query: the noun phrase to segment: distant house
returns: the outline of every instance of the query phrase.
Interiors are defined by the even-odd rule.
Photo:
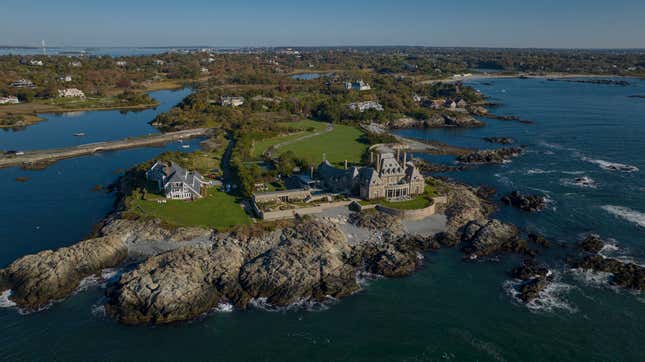
[[[345,83],[345,85],[346,89],[351,90],[366,91],[371,89],[371,86],[367,83],[362,80],[358,81]]]
[[[422,99],[419,95],[415,93],[414,95],[413,93],[413,100],[415,103],[419,103],[423,100]]]
[[[221,97],[220,102],[221,106],[228,106],[237,107],[243,105],[245,101],[244,97],[233,97],[228,96],[224,97]]]
[[[160,59],[156,59],[155,61],[154,59],[154,64],[158,66],[163,66],[165,63],[166,62]]]
[[[207,68],[203,67],[201,67],[200,71],[201,73],[206,75],[209,74],[209,70]]]
[[[127,62],[125,61],[116,61],[115,65],[121,67],[125,67],[127,66]]]
[[[29,61],[29,65],[34,66],[43,66],[44,64],[42,60],[32,59]]]
[[[59,97],[64,98],[85,98],[85,96],[84,92],[76,88],[66,88],[68,89],[58,90],[59,96]]]
[[[449,100],[447,101],[446,101],[444,106],[449,109],[454,110],[457,108],[457,103],[454,101]]]
[[[460,100],[456,102],[457,109],[458,108],[466,108],[467,104],[467,103],[464,99],[460,99]]]
[[[347,107],[351,110],[362,112],[361,113],[366,111],[367,110],[371,110],[382,111],[384,110],[383,106],[379,103],[375,101],[367,101],[363,102],[359,102],[351,103]]]
[[[79,61],[73,61],[68,64],[72,67],[73,67],[77,68],[82,66],[82,63]]]
[[[18,88],[33,88],[36,86],[35,85],[32,81],[25,79],[20,79],[10,84],[10,86]]]
[[[203,197],[202,191],[202,187],[208,183],[201,174],[195,171],[189,171],[172,162],[168,162],[157,161],[146,173],[146,178],[151,182],[156,183],[159,191],[163,193],[167,199],[184,200],[197,199]]]
[[[73,80],[71,75],[67,75],[59,77],[59,81],[64,82],[71,82]]]
[[[7,97],[0,97],[0,104],[16,104],[20,103],[17,97],[13,96],[9,96]]]

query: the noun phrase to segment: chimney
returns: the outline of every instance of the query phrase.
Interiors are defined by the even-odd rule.
[[[381,155],[379,152],[377,155],[377,165],[376,169],[380,174],[381,168]]]
[[[314,175],[314,168],[312,165],[310,168],[310,178],[313,179]]]
[[[397,162],[400,161],[400,148],[397,148],[396,151],[396,158]]]
[[[370,164],[373,164],[374,162],[374,154],[372,150],[370,153]]]
[[[348,162],[346,159],[344,162],[344,168],[347,169],[348,169]]]
[[[407,162],[407,152],[408,151],[404,152],[403,161],[403,165],[405,168],[405,166]]]

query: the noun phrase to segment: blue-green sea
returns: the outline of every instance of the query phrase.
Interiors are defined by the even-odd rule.
[[[217,312],[195,321],[162,327],[125,327],[106,317],[100,307],[104,291],[95,285],[39,313],[23,315],[13,308],[0,308],[0,360],[102,360],[326,361],[644,361],[645,303],[643,296],[611,288],[570,271],[561,260],[574,249],[557,245],[541,256],[556,274],[556,281],[546,297],[531,308],[517,303],[509,293],[509,270],[521,261],[517,256],[503,256],[499,262],[467,263],[456,249],[427,253],[423,270],[407,278],[369,280],[361,292],[314,312],[302,309],[274,312],[260,310]],[[629,87],[516,79],[496,79],[471,83],[501,105],[493,111],[499,114],[512,114],[535,122],[531,124],[490,120],[485,128],[470,130],[403,130],[403,134],[471,147],[495,147],[480,140],[485,136],[508,136],[527,146],[525,155],[506,164],[444,175],[473,185],[486,184],[497,188],[500,194],[513,189],[546,194],[550,201],[548,209],[539,214],[528,214],[504,207],[495,215],[529,230],[540,231],[557,244],[573,245],[583,233],[596,232],[616,245],[605,253],[643,263],[645,259],[645,99],[627,97],[645,93],[645,82],[632,79]],[[121,170],[158,154],[160,149],[139,149],[61,161],[43,171],[0,170],[0,185],[5,192],[0,212],[0,268],[25,254],[72,244],[83,238],[110,209],[114,195],[92,191],[93,186],[113,182]],[[640,170],[628,173],[607,170],[608,162],[630,165]],[[592,188],[576,185],[576,177],[593,179]],[[14,181],[19,176],[30,177],[24,184]]]

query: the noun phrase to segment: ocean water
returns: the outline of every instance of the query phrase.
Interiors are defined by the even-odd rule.
[[[515,302],[508,292],[509,270],[521,261],[515,256],[503,257],[499,263],[465,263],[456,249],[427,253],[424,269],[408,278],[368,280],[361,292],[323,308],[270,312],[260,310],[215,312],[196,321],[161,327],[124,327],[105,317],[101,306],[104,290],[93,286],[37,314],[22,315],[13,308],[0,308],[0,360],[173,360],[388,361],[452,360],[509,361],[642,361],[645,319],[642,296],[604,287],[569,271],[559,259],[573,250],[555,246],[544,257],[555,272],[558,280],[537,306],[528,307]],[[511,113],[536,122],[532,125],[490,120],[487,128],[463,131],[407,131],[408,135],[479,147],[482,136],[511,136],[528,146],[526,155],[509,164],[446,175],[469,183],[491,185],[503,192],[514,189],[547,193],[553,201],[549,210],[539,214],[525,214],[504,207],[497,216],[528,229],[540,230],[550,238],[568,244],[575,242],[580,233],[594,231],[616,240],[617,252],[642,261],[644,228],[637,223],[643,212],[645,155],[643,127],[645,102],[626,95],[644,93],[642,81],[629,88],[535,80],[492,80],[492,85],[474,84],[503,104],[496,112],[503,114]],[[90,231],[93,223],[109,211],[113,196],[90,191],[96,183],[105,184],[116,178],[115,169],[127,167],[152,156],[160,150],[142,149],[62,161],[45,171],[0,170],[0,181],[10,198],[0,210],[0,268],[26,253],[75,243]],[[606,171],[597,160],[634,165],[640,172],[624,173]],[[596,189],[570,186],[565,181],[577,176],[588,176],[596,182]],[[21,185],[12,180],[24,172],[32,179]],[[57,165],[68,179],[57,181]]]

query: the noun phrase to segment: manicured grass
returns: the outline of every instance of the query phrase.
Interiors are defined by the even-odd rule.
[[[360,163],[362,156],[369,146],[359,140],[363,133],[359,128],[343,125],[334,125],[334,129],[331,132],[303,140],[280,148],[278,152],[282,153],[288,151],[294,152],[297,157],[303,158],[313,164],[317,164],[321,162],[324,153],[328,161],[337,165],[342,165],[346,159],[351,163],[356,164]]]
[[[189,201],[169,200],[165,203],[160,204],[155,201],[161,197],[150,196],[145,200],[134,200],[130,209],[134,212],[142,215],[145,217],[155,217],[174,226],[201,226],[223,230],[238,225],[249,224],[251,220],[240,206],[235,197],[212,188],[208,192],[208,196],[195,201]]]
[[[411,210],[422,209],[430,206],[432,202],[428,198],[424,196],[419,196],[410,200],[398,202],[394,202],[384,201],[378,203],[381,205],[387,207],[403,210]]]
[[[327,126],[326,123],[309,120],[304,120],[297,122],[290,122],[278,123],[282,126],[300,129],[301,131],[294,133],[274,137],[262,140],[256,141],[254,145],[253,154],[254,157],[259,157],[270,147],[280,143],[292,140],[317,132],[324,130]],[[313,131],[309,131],[310,128],[313,128]]]

